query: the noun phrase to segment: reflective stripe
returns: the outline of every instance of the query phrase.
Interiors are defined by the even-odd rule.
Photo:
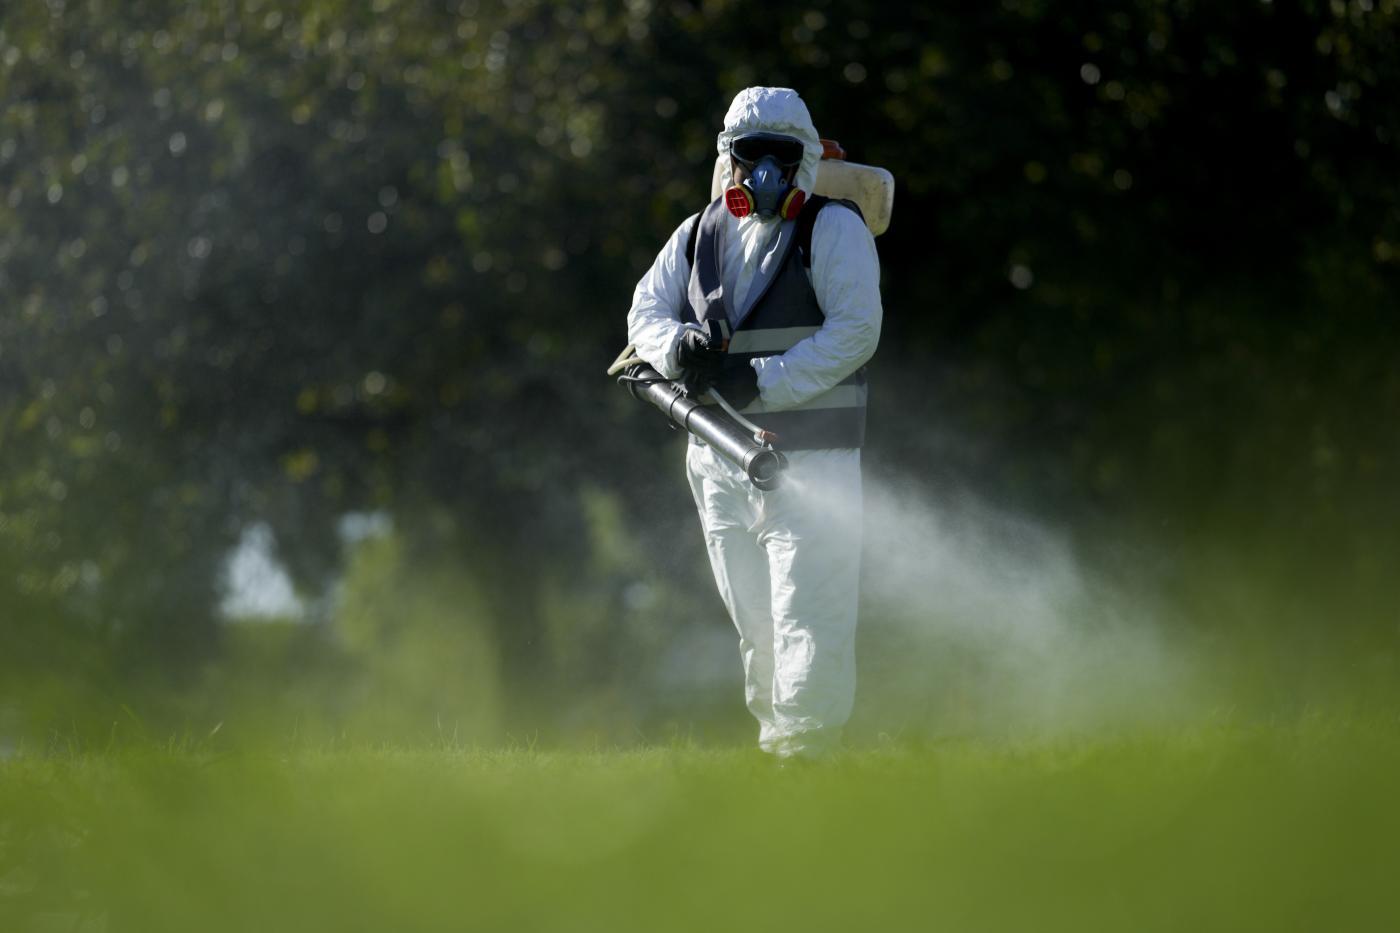
[[[838,385],[830,390],[800,404],[782,409],[782,411],[803,411],[824,409],[861,408],[867,406],[868,390],[867,385]],[[764,413],[772,411],[763,402],[758,401],[741,410],[741,413]]]
[[[800,404],[782,409],[779,411],[806,411],[832,409],[864,408],[867,404],[868,386],[862,385],[840,385]],[[743,414],[776,413],[761,401],[756,401],[739,410]],[[716,404],[712,402],[701,402],[705,404]]]
[[[732,335],[729,346],[729,353],[739,353],[783,352],[789,349],[801,340],[814,334],[820,329],[816,326],[797,327],[739,330]]]

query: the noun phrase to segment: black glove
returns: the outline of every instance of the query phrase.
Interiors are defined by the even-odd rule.
[[[713,377],[717,375],[727,355],[721,345],[711,339],[703,330],[688,328],[677,346],[677,362],[688,375]]]
[[[746,358],[732,361],[724,367],[710,387],[736,409],[742,409],[758,399],[759,393],[756,371]]]

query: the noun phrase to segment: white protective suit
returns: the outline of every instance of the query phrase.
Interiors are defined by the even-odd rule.
[[[852,708],[855,688],[854,652],[861,545],[862,494],[858,448],[789,451],[789,467],[778,489],[764,494],[753,487],[743,472],[693,436],[687,453],[687,470],[720,594],[739,632],[748,708],[760,724],[760,747],[779,756],[819,756],[835,747]],[[780,355],[753,360],[763,409],[777,411],[797,406],[831,389],[866,363],[875,351],[882,323],[878,260],[873,237],[857,213],[833,204],[820,212],[813,231],[810,281],[825,319],[821,328]],[[642,358],[669,379],[681,376],[675,349],[687,325],[680,323],[691,269],[685,251],[694,216],[678,226],[636,289],[628,319],[629,340]],[[805,104],[792,89],[751,87],[737,94],[726,116],[717,149],[727,155],[732,137],[753,130],[780,133],[801,139],[806,150],[793,184],[811,194],[822,149]],[[759,261],[781,222],[724,213],[726,251],[720,258],[722,285],[736,307],[742,307]]]

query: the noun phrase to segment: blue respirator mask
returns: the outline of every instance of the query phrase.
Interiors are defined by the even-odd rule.
[[[745,134],[734,138],[731,143],[730,154],[735,164],[745,170],[747,177],[725,191],[725,204],[731,214],[741,218],[755,213],[763,220],[778,216],[787,221],[796,218],[805,202],[806,194],[801,189],[793,187],[789,181],[802,161],[804,150],[803,142],[793,137],[779,134],[758,132]]]

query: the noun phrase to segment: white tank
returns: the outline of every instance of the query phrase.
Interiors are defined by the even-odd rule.
[[[845,161],[843,150],[834,142],[823,140],[827,152],[818,166],[815,193],[827,197],[851,200],[858,205],[872,234],[878,236],[888,228],[892,211],[894,191],[894,179],[890,172],[882,168]],[[716,160],[712,177],[711,198],[718,198],[722,192],[721,179],[729,156],[721,155]]]

